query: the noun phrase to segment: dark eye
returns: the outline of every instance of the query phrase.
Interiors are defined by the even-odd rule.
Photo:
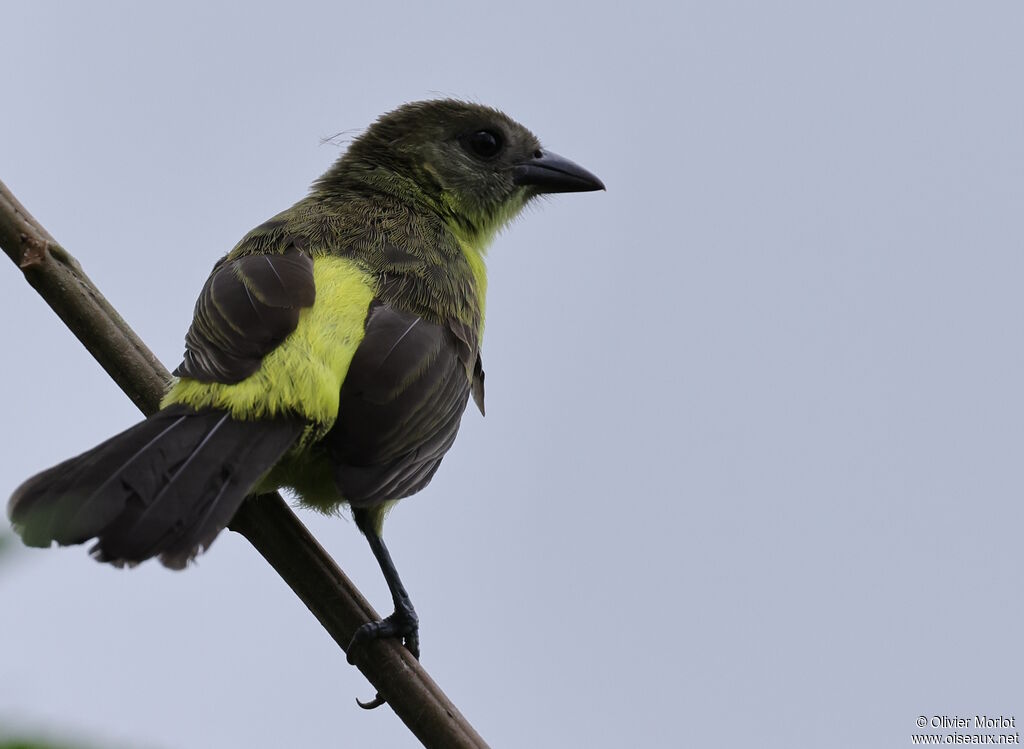
[[[502,148],[503,144],[503,140],[500,133],[490,130],[480,130],[467,134],[463,140],[464,146],[474,155],[483,159],[488,159],[492,158],[498,154]]]

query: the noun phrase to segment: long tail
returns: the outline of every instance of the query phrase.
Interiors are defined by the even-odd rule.
[[[231,519],[249,491],[299,437],[304,427],[299,420],[240,421],[221,411],[197,411],[178,405],[164,409],[94,448],[30,478],[15,491],[8,505],[10,520],[27,545],[39,546],[80,544],[94,537],[98,541],[89,551],[100,561],[130,565],[158,555],[165,566],[179,569],[210,544]]]

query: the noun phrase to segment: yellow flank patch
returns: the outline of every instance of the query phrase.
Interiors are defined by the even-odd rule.
[[[179,402],[197,409],[211,407],[229,411],[236,419],[249,420],[281,414],[299,415],[319,425],[321,434],[331,427],[337,415],[340,390],[355,351],[364,336],[367,312],[375,293],[374,279],[350,260],[331,256],[314,257],[313,275],[316,288],[316,299],[313,306],[301,311],[297,327],[280,345],[265,357],[259,370],[236,384],[209,383],[183,377],[173,385],[162,401],[162,408]]]

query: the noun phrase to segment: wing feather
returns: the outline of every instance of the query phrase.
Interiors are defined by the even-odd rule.
[[[186,351],[182,362],[173,373],[180,377],[188,377],[202,382],[237,383],[258,370],[264,357],[284,341],[297,327],[301,309],[313,306],[316,296],[312,257],[291,245],[283,254],[250,255],[223,260],[215,267],[197,300],[193,322],[186,336]]]
[[[334,464],[336,480],[343,496],[354,506],[366,506],[410,495],[428,483],[454,440],[473,385],[476,355],[448,325],[431,322],[378,301],[370,308],[364,337],[355,353],[341,391],[338,420],[323,442]]]

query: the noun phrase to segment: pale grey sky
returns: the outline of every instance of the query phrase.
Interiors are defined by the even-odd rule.
[[[1024,383],[1024,8],[1018,3],[895,3],[464,3],[112,4],[5,3],[0,177],[70,251],[166,365],[177,363],[195,298],[213,262],[251,227],[293,203],[340,152],[320,138],[359,131],[381,113],[410,100],[450,94],[500,107],[606,181],[608,193],[558,196],[529,212],[493,245],[485,357],[488,415],[467,412],[461,436],[430,487],[392,512],[385,533],[422,620],[423,663],[494,747],[907,747],[918,715],[1015,715],[1024,721],[1022,621]],[[386,708],[368,715],[354,705],[373,691],[264,561],[242,538],[225,533],[195,569],[175,574],[151,563],[127,572],[92,563],[83,548],[13,553],[0,571],[0,724],[128,747],[415,746],[414,739]],[[138,413],[9,264],[0,269],[3,411],[0,496],[31,474],[132,424]],[[367,546],[350,521],[302,517],[379,609],[390,609],[386,588]]]

